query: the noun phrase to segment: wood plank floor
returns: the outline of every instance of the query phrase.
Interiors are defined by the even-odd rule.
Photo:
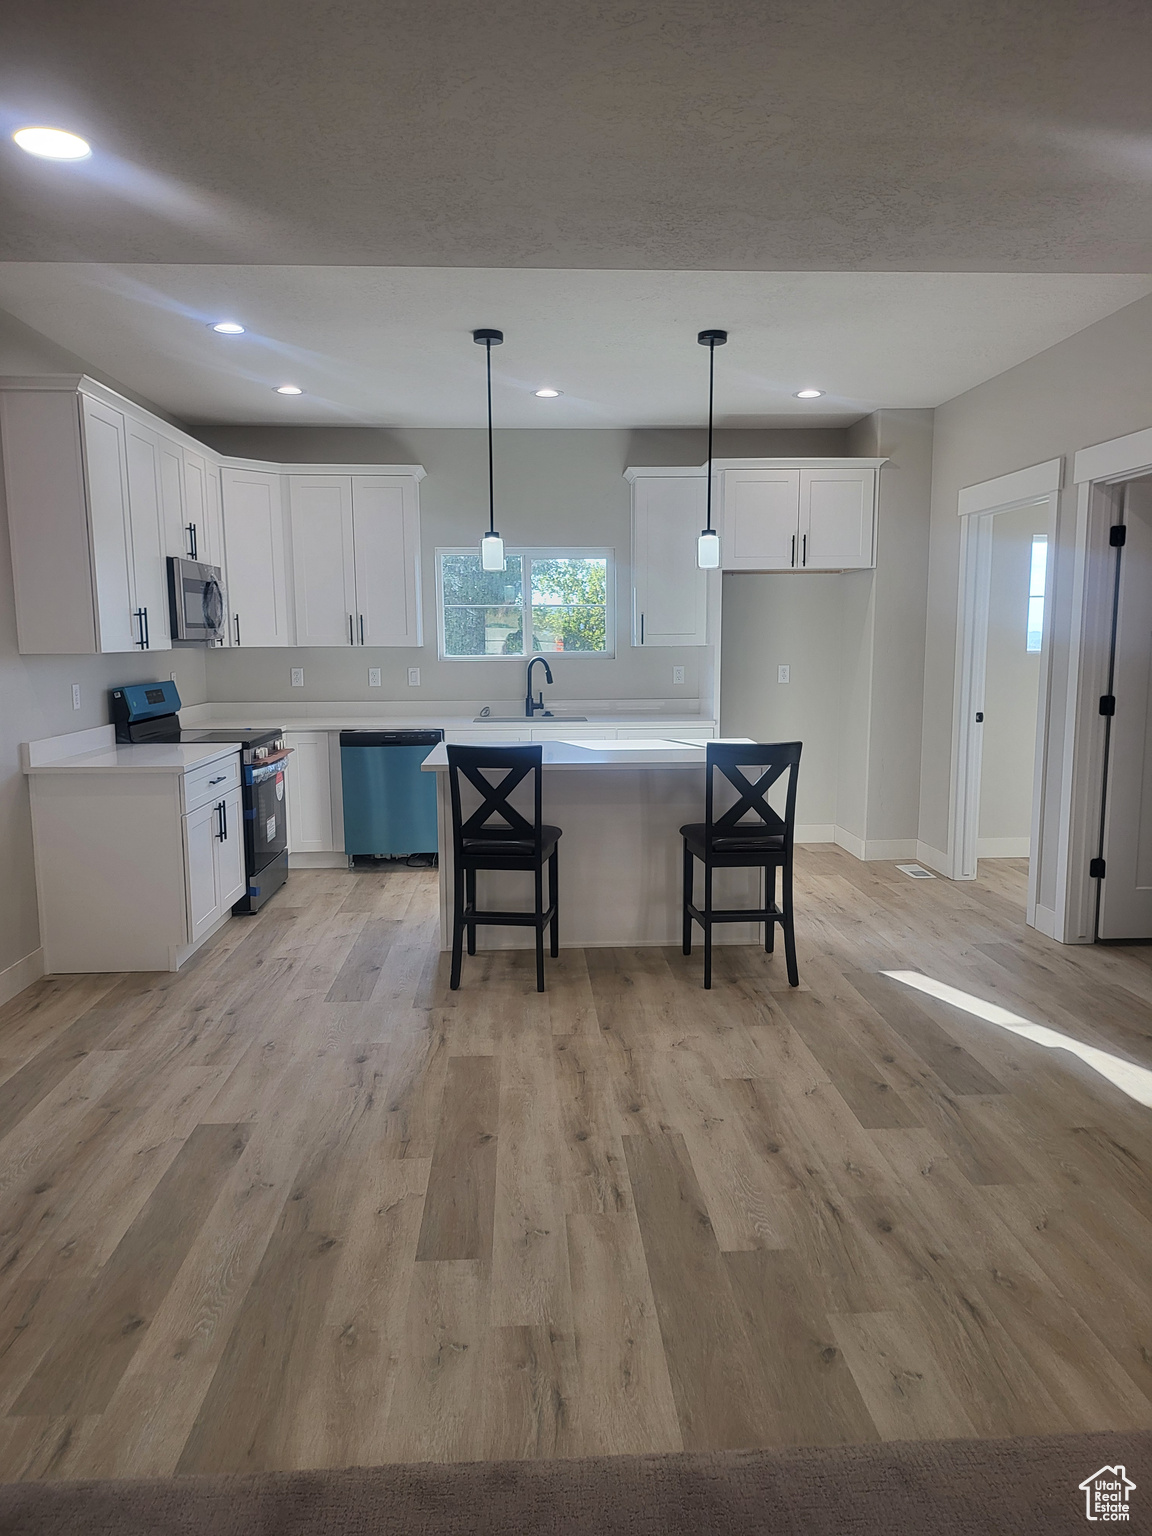
[[[1061,948],[1024,927],[1024,864],[997,860],[976,883],[920,882],[828,847],[798,856],[800,990],[787,988],[781,955],[721,948],[712,993],[700,989],[700,959],[661,949],[564,951],[537,996],[529,955],[503,952],[466,960],[462,990],[452,995],[438,941],[435,876],[425,872],[301,871],[259,916],[232,923],[179,974],[45,979],[0,1010],[0,1475],[6,1479],[315,1467],[405,1460],[528,1457],[1152,1426],[1152,1113],[1070,1052],[1026,1039],[882,974],[912,969],[1130,1063],[1152,1066],[1152,953],[1144,948]]]

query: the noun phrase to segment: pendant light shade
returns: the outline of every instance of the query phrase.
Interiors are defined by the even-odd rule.
[[[488,450],[489,488],[489,528],[480,541],[481,570],[493,572],[503,571],[505,566],[504,545],[501,537],[494,527],[494,487],[491,367],[491,347],[503,343],[504,336],[501,330],[486,328],[473,331],[473,339],[476,344],[486,346]]]
[[[714,354],[716,346],[727,344],[728,333],[720,328],[698,332],[698,344],[709,347],[708,447],[707,451],[706,526],[698,538],[697,555],[698,568],[706,570],[719,568],[721,559],[720,540],[718,533],[712,527],[711,511],[712,503],[713,417],[714,387]]]

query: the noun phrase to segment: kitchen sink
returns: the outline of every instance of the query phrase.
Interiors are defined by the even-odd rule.
[[[588,717],[576,715],[560,715],[545,713],[530,718],[522,714],[513,716],[481,715],[474,717],[474,723],[483,723],[506,724],[514,723],[527,725],[545,723],[565,723],[586,722]]]

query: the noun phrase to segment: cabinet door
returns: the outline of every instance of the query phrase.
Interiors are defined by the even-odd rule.
[[[184,477],[184,460],[182,445],[158,433],[158,457],[161,513],[165,552],[167,556],[190,558],[190,543],[185,512]]]
[[[420,531],[417,483],[409,476],[352,476],[352,487],[357,639],[366,645],[415,647],[422,644],[420,592]]]
[[[134,617],[135,604],[131,570],[131,538],[128,505],[125,430],[124,415],[85,396],[82,413],[89,517],[96,589],[98,649],[102,652],[128,652],[137,648],[138,630]]]
[[[184,448],[182,452],[183,469],[185,522],[184,537],[186,557],[207,564],[217,563],[209,558],[207,531],[206,461],[202,456]]]
[[[186,887],[188,918],[188,940],[192,943],[210,928],[218,915],[220,900],[216,846],[219,829],[219,802],[210,802],[183,817],[184,831]]]
[[[805,469],[801,471],[800,494],[800,567],[807,569],[835,570],[870,567],[874,565],[874,533],[875,469]]]
[[[285,743],[294,751],[285,769],[289,852],[327,852],[333,849],[332,824],[332,791],[330,771],[329,736],[327,732],[292,732],[285,735]]]
[[[126,454],[134,593],[138,640],[143,640],[142,648],[157,650],[170,649],[163,521],[160,496],[160,469],[159,438],[150,428],[126,418]]]
[[[799,563],[800,470],[782,469],[725,470],[719,475],[722,506],[722,562],[724,570],[747,570],[764,571],[791,568]]]
[[[283,511],[280,475],[271,473],[225,469],[222,474],[225,549],[233,644],[262,647],[286,646],[292,641],[288,610]]]
[[[353,551],[352,478],[348,476],[288,475],[286,479],[289,503],[293,558],[296,642],[300,646],[346,646],[359,642]]]
[[[702,476],[636,478],[633,483],[633,645],[681,646],[706,644],[707,576],[696,565],[697,542],[705,514],[706,479]]]
[[[244,893],[246,882],[242,795],[238,787],[216,805],[213,844],[217,904],[220,911],[231,907]]]

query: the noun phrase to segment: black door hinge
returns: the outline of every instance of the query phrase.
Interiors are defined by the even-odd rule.
[[[1097,857],[1090,860],[1089,871],[1090,878],[1097,878],[1101,879],[1105,877],[1105,859],[1101,857]]]
[[[1110,717],[1114,716],[1116,711],[1116,699],[1114,695],[1108,694],[1100,697],[1099,706],[1099,713],[1101,716]]]
[[[1125,546],[1126,540],[1126,525],[1111,525],[1109,532],[1109,541],[1110,547],[1117,548]]]

